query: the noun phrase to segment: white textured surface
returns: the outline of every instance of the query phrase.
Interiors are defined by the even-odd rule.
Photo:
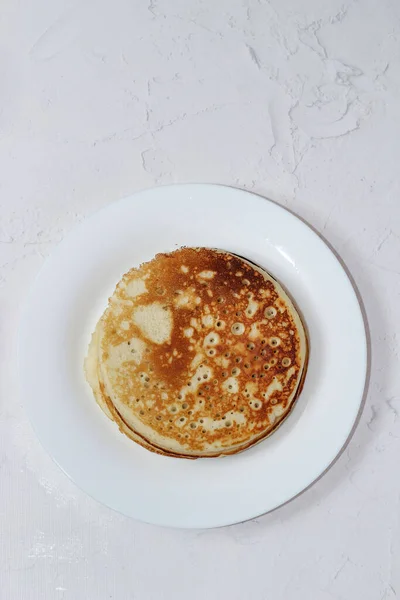
[[[0,588],[3,599],[158,599],[305,600],[390,600],[400,595],[400,388],[399,339],[400,307],[400,213],[398,164],[400,152],[400,6],[397,1],[237,0],[125,0],[90,2],[4,0],[0,12],[0,340],[0,471]],[[324,478],[294,502],[256,521],[220,530],[201,532],[163,530],[133,522],[102,507],[79,491],[45,455],[28,423],[18,397],[14,353],[19,310],[30,282],[55,243],[77,222],[97,208],[138,189],[172,181],[215,181],[255,190],[294,210],[324,234],[346,261],[363,296],[370,324],[373,352],[370,390],[360,424],[347,450]]]

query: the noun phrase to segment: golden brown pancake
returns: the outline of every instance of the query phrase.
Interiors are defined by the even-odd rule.
[[[227,252],[204,248],[183,248],[168,254],[159,254],[151,261],[125,274],[114,292],[93,336],[86,364],[86,375],[98,402],[108,416],[116,422],[123,433],[149,450],[171,456],[191,458],[218,456],[237,453],[264,439],[278,427],[289,413],[300,391],[306,370],[308,356],[306,335],[301,319],[292,302],[283,289],[269,274],[244,259]]]

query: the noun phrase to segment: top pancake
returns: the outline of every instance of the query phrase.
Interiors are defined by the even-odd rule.
[[[301,387],[307,361],[307,343],[304,328],[294,305],[282,288],[270,275],[242,258],[226,252],[204,248],[183,248],[169,254],[159,254],[151,261],[125,274],[109,301],[109,305],[99,323],[91,352],[94,366],[89,379],[98,399],[102,395],[102,406],[128,435],[146,447],[162,453],[189,457],[216,456],[238,452],[265,438],[279,425],[288,414]]]

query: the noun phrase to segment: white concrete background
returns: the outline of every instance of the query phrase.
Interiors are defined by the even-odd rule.
[[[390,600],[400,597],[400,379],[399,349],[400,317],[400,3],[395,0],[77,0],[3,0],[0,5],[0,520],[0,598],[7,600],[188,600]],[[109,202],[140,189],[168,182],[223,182],[267,195],[305,218],[327,238],[347,263],[363,296],[370,324],[373,352],[371,384],[364,412],[351,444],[327,475],[305,494],[274,513],[248,523],[213,531],[164,530],[129,520],[101,506],[77,489],[46,455],[32,432],[18,396],[14,351],[20,307],[29,286],[47,254],[78,221]]]

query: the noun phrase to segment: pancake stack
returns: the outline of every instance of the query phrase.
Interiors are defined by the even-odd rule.
[[[306,334],[300,316],[285,291],[269,274],[243,258],[224,251],[205,248],[182,248],[168,254],[159,254],[151,261],[126,273],[118,284],[94,332],[85,364],[86,377],[101,408],[117,424],[121,431],[143,447],[163,455],[186,458],[215,457],[237,453],[263,440],[275,430],[289,414],[300,392],[306,371],[308,355]]]

